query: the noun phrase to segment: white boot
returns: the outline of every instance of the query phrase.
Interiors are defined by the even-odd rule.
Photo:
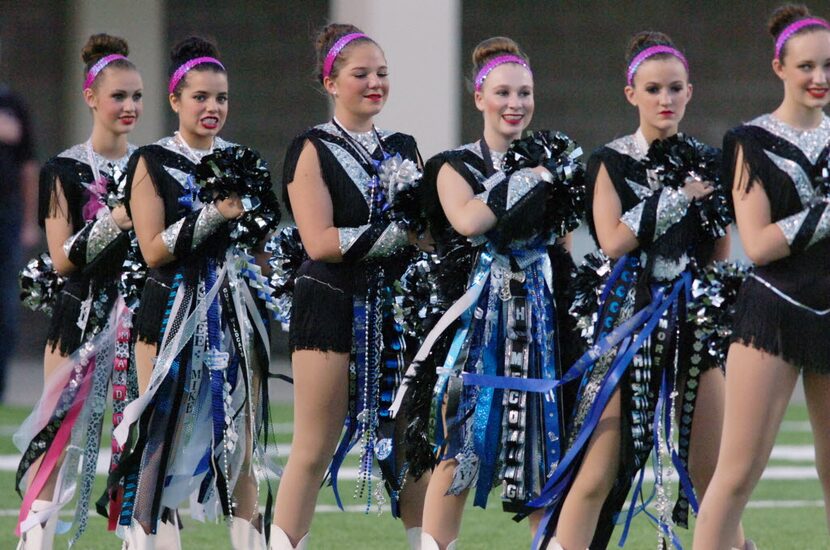
[[[169,521],[159,521],[157,527],[157,531],[154,550],[182,550],[177,512],[170,510]]]
[[[233,550],[266,550],[266,545],[264,533],[258,531],[249,520],[234,516],[231,520],[229,533]]]
[[[305,534],[295,547],[293,546],[288,536],[278,525],[271,524],[269,550],[307,550],[309,542],[309,533]]]
[[[421,550],[441,550],[436,540],[432,536],[427,533],[422,531],[421,534]],[[456,550],[457,544],[457,539],[452,541],[447,545],[446,550]]]
[[[144,528],[139,524],[134,521],[125,531],[126,536],[121,550],[156,550],[156,535],[145,533]]]
[[[29,530],[21,534],[21,538],[17,546],[17,550],[52,550],[58,519],[57,511],[43,524],[37,524]],[[31,511],[35,512],[40,511],[52,505],[51,501],[37,499],[32,502]]]
[[[555,537],[552,537],[550,541],[548,543],[546,547],[546,550],[564,550],[564,549],[557,541]]]
[[[406,530],[406,534],[409,546],[411,550],[421,550],[421,539],[422,527],[413,527]]]

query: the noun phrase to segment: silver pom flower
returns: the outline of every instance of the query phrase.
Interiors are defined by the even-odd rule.
[[[422,174],[416,163],[409,159],[405,159],[398,153],[383,160],[378,167],[378,175],[386,191],[387,199],[387,203],[394,207],[397,195],[402,192],[415,187],[419,184]]]

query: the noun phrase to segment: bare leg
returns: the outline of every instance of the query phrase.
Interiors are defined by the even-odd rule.
[[[715,471],[722,433],[726,382],[720,369],[714,368],[705,372],[700,376],[690,440],[689,471],[698,498],[702,500]],[[743,547],[745,541],[742,527],[739,522],[737,531],[733,538],[732,545],[738,548]]]
[[[309,531],[320,486],[342,431],[348,408],[348,354],[301,350],[293,353],[292,358],[294,381],[294,427],[292,447],[278,491],[274,524],[283,530],[294,546]]]
[[[815,455],[815,461],[824,496],[828,526],[830,530],[830,376],[811,373],[804,373],[803,384],[814,437]]]
[[[401,519],[405,529],[422,526],[426,496],[430,479],[430,475],[428,472],[423,475],[417,481],[407,475],[406,483],[400,494],[400,509]]]
[[[452,458],[440,462],[433,471],[426,492],[423,517],[423,532],[432,536],[438,544],[441,550],[446,549],[447,545],[458,538],[462,519],[464,506],[469,490],[465,491],[459,496],[446,494],[452,482],[458,462]]]
[[[531,535],[534,538],[544,515],[544,509],[540,509],[531,513],[528,518]]]
[[[44,355],[44,384],[61,364],[68,358],[61,355],[57,347],[53,352],[50,345],[47,345]],[[37,499],[44,500],[52,500],[59,468],[65,454],[64,450],[55,468],[47,479],[41,490],[37,495]],[[30,470],[32,473],[32,479],[38,470],[43,458],[42,454],[33,464]]]
[[[767,463],[782,419],[798,376],[798,371],[780,358],[740,344],[733,344],[730,348],[727,362],[725,414],[722,440],[716,469],[705,495],[698,518],[694,538],[694,548],[698,550],[725,550],[731,547],[744,508]]]
[[[593,538],[602,507],[615,482],[620,464],[621,430],[621,400],[619,387],[614,393],[602,414],[600,420],[590,441],[583,460],[572,486],[564,500],[556,531],[557,541],[567,550],[580,550],[588,547]]]
[[[261,531],[261,519],[259,515],[257,483],[252,466],[253,449],[256,442],[251,439],[253,419],[250,414],[246,414],[245,419],[246,441],[245,454],[238,479],[234,488],[234,498],[236,505],[233,512],[234,516],[248,520],[259,531]],[[260,375],[261,369],[255,364],[252,365],[253,375],[251,380],[250,395],[251,402],[245,406],[247,410],[256,413],[260,404],[260,395],[262,380]]]
[[[154,344],[149,344],[138,340],[135,345],[135,358],[139,391],[140,395],[145,392],[149,384],[151,378],[155,360],[157,353],[157,346]]]
[[[431,475],[428,470],[417,481],[411,476],[407,475],[402,489],[400,493],[400,509],[401,519],[405,529],[410,529],[414,527],[421,527],[422,523],[425,498]],[[396,432],[395,436],[400,441],[404,441],[406,428],[409,423],[409,411],[402,411],[406,414],[399,414],[396,418]]]

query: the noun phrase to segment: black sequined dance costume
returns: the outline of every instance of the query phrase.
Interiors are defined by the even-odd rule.
[[[347,132],[336,120],[312,128],[297,136],[288,149],[284,166],[285,202],[290,207],[287,188],[294,179],[298,158],[306,143],[311,143],[317,154],[323,179],[332,200],[334,226],[338,228],[342,262],[336,263],[306,259],[296,272],[289,330],[290,351],[311,350],[350,353],[349,407],[345,431],[328,471],[338,505],[342,505],[337,482],[338,471],[349,449],[359,443],[362,454],[355,497],[367,499],[367,510],[373,499],[379,505],[384,499],[381,483],[372,488],[373,456],[378,461],[386,488],[391,496],[392,513],[398,515],[398,495],[407,469],[404,449],[394,421],[388,413],[405,365],[406,343],[401,325],[395,322],[393,308],[393,285],[413,259],[405,225],[391,219],[385,197],[388,191],[386,182],[381,180],[388,162],[408,162],[413,170],[421,163],[415,139],[409,135],[375,130],[364,133]]]
[[[128,380],[129,338],[118,338],[123,331],[129,332],[130,312],[119,299],[118,280],[131,243],[131,231],[121,231],[111,216],[107,198],[122,186],[127,160],[135,148],[129,145],[127,155],[115,160],[106,159],[92,150],[91,141],[72,147],[47,162],[41,171],[39,217],[43,227],[47,218],[62,214],[70,222],[73,234],[63,246],[66,256],[76,268],[68,277],[54,301],[47,339],[47,351],[56,351],[68,358],[50,375],[39,403],[13,439],[24,454],[17,471],[16,488],[25,492],[18,528],[24,532],[37,523],[43,523],[77,494],[74,543],[86,527],[90,494],[94,480],[107,394],[111,382],[118,395],[114,403],[117,409],[128,395],[136,393],[135,379]],[[60,482],[53,493],[52,506],[37,513],[28,511],[32,501],[50,476],[56,474]],[[43,461],[25,489],[24,482],[38,458]],[[62,211],[58,200],[62,194],[66,201],[66,212]]]
[[[743,169],[748,170],[750,186],[760,184],[769,199],[771,220],[780,227],[790,247],[791,255],[762,266],[756,266],[741,288],[736,307],[733,340],[782,358],[796,367],[818,373],[830,373],[830,273],[830,207],[830,119],[825,115],[817,129],[803,131],[789,126],[771,115],[764,115],[731,130],[724,137],[725,177],[734,182],[738,150],[743,152]]]
[[[263,429],[267,416],[268,320],[247,277],[249,260],[232,239],[231,226],[213,203],[200,201],[200,182],[194,177],[204,158],[240,147],[216,137],[212,151],[194,151],[177,135],[137,149],[128,166],[127,204],[133,191],[135,167],[140,158],[145,162],[150,182],[163,203],[165,228],[160,237],[175,260],[149,271],[135,320],[136,339],[156,347],[157,355],[147,390],[126,408],[122,425],[115,432],[116,440],[127,445],[119,467],[110,476],[107,489],[110,493],[123,484],[123,503],[117,523],[123,528],[140,526],[147,533],[156,533],[158,522],[190,497],[193,517],[212,519],[218,508],[224,516],[234,515],[234,490],[244,464],[264,464]]]
[[[569,280],[574,267],[571,257],[544,219],[543,205],[549,185],[527,168],[507,176],[501,170],[504,153],[492,153],[481,140],[437,155],[426,163],[424,197],[432,235],[436,242],[436,258],[429,279],[436,296],[430,301],[439,305],[428,324],[433,326],[451,306],[464,304],[465,310],[437,337],[424,361],[412,363],[403,404],[416,412],[416,424],[407,432],[411,446],[427,440],[438,449],[438,459],[459,461],[449,492],[456,495],[473,488],[475,505],[485,507],[492,487],[502,485],[502,508],[523,517],[528,513],[527,502],[536,497],[559,458],[563,411],[572,405],[563,405],[561,388],[554,391],[554,399],[545,398],[544,392],[511,390],[500,386],[511,378],[522,378],[528,382],[556,380],[580,352],[581,342],[574,338],[573,320],[567,315]],[[468,239],[453,229],[440,205],[437,189],[438,172],[447,164],[465,180],[475,194],[498,214],[497,228],[486,236]],[[465,301],[463,296],[480,289],[476,296]],[[420,472],[431,464],[418,464]],[[499,203],[498,196],[511,198]]]
[[[592,155],[588,164],[587,219],[592,236],[599,247],[593,213],[594,188],[600,167],[605,167],[621,203],[622,220],[637,237],[640,247],[613,263],[600,252],[592,254],[598,265],[606,261],[599,284],[605,293],[596,301],[591,344],[602,351],[580,359],[585,369],[570,423],[566,454],[537,503],[548,507],[544,525],[546,539],[553,535],[563,503],[576,476],[599,417],[617,387],[621,392],[621,431],[620,470],[602,509],[590,549],[607,548],[618,515],[639,472],[643,471],[652,448],[658,463],[673,452],[662,429],[671,425],[675,409],[670,395],[685,383],[686,390],[681,397],[680,417],[676,419],[681,434],[674,464],[687,471],[689,439],[700,373],[718,366],[704,350],[687,318],[687,303],[698,266],[705,266],[712,258],[715,240],[700,228],[697,203],[691,203],[679,189],[666,186],[645,168],[650,148],[640,132],[610,142]],[[656,519],[664,533],[671,537],[671,524],[687,524],[691,486],[687,476],[673,511],[667,486],[658,478],[655,489],[659,515]],[[677,136],[717,165],[719,152],[687,137]],[[628,515],[621,544],[625,539],[632,514]],[[640,494],[642,477],[638,478],[636,496]],[[637,502],[632,501],[631,510],[637,509]]]

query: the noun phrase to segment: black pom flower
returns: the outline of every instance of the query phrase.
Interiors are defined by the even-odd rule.
[[[545,217],[551,228],[557,235],[564,235],[578,226],[584,214],[585,202],[585,171],[581,161],[582,149],[564,133],[548,131],[534,131],[524,138],[512,142],[505,155],[503,169],[508,176],[521,169],[542,166],[549,170],[554,179],[548,186]]]
[[[733,218],[729,201],[728,190],[724,188],[720,178],[720,155],[718,151],[708,147],[691,137],[679,133],[669,138],[652,142],[645,161],[646,170],[649,177],[657,179],[662,185],[677,189],[682,188],[689,179],[694,179],[711,182],[715,188],[713,192],[704,198],[696,201],[699,222],[703,233],[713,240],[725,236]]]
[[[308,257],[300,238],[299,232],[295,226],[288,226],[272,236],[265,246],[265,251],[271,254],[268,262],[272,270],[268,281],[274,290],[273,296],[277,304],[275,316],[286,327],[290,322],[294,285],[298,269]]]
[[[226,198],[233,193],[240,197],[245,211],[242,217],[234,221],[231,230],[231,238],[242,246],[249,248],[254,246],[278,226],[280,215],[278,200],[272,190],[271,174],[266,163],[256,151],[243,146],[235,146],[224,149],[218,149],[203,157],[195,172],[196,181],[200,187],[199,198],[203,202]]]
[[[694,328],[696,340],[704,343],[708,355],[719,365],[724,365],[732,331],[732,324],[738,292],[742,283],[752,269],[736,262],[721,261],[714,263],[701,271],[693,282],[691,302],[687,306],[688,320]]]
[[[395,322],[403,328],[406,334],[420,341],[426,336],[426,327],[431,318],[442,313],[438,290],[435,285],[436,273],[438,264],[433,254],[421,252],[415,261],[411,262],[402,276],[395,281],[391,289],[391,296]]]
[[[601,294],[606,281],[612,269],[611,260],[599,249],[585,256],[582,263],[571,275],[571,288],[574,298],[569,309],[569,314],[575,319],[582,338],[588,343],[593,343],[595,325],[597,320]]]
[[[33,311],[42,311],[51,314],[54,301],[63,287],[65,279],[56,272],[50,257],[46,252],[30,260],[21,272],[19,277],[20,289],[20,297],[24,305]]]

